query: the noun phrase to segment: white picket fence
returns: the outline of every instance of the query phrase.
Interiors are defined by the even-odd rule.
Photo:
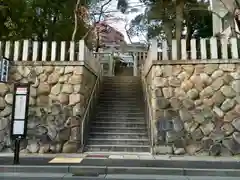
[[[237,60],[239,59],[240,51],[240,40],[236,38],[232,38],[228,39],[224,38],[218,39],[215,37],[211,37],[213,38],[205,39],[199,39],[201,40],[191,39],[190,42],[190,49],[187,49],[187,44],[185,39],[181,39],[181,56],[179,59],[177,56],[177,45],[176,40],[172,40],[172,46],[170,47],[168,46],[166,41],[159,43],[158,44],[157,40],[152,40],[151,44],[149,48],[147,57],[144,63],[143,68],[145,74],[147,73],[152,64],[152,61],[158,60],[162,61],[167,60],[200,60],[198,61],[205,60],[227,60],[232,59]],[[160,43],[160,47],[159,46]]]
[[[217,39],[216,37],[211,37],[213,38],[205,39],[199,39],[201,40],[191,39],[190,42],[190,49],[188,50],[187,51],[186,40],[184,39],[181,40],[181,58],[179,59],[177,57],[177,47],[176,40],[172,40],[172,47],[168,47],[166,40],[162,42],[162,47],[159,48],[162,49],[162,52],[158,52],[158,56],[156,60],[194,60],[200,59],[204,60],[211,59],[239,59],[240,52],[238,47],[239,41],[240,43],[239,39],[235,38],[226,39],[226,38]],[[155,47],[151,46],[151,48],[157,49],[156,44]],[[156,50],[152,50],[152,51],[157,52]]]
[[[52,41],[54,42],[46,42],[48,41],[41,42],[25,40],[19,41],[0,41],[0,49],[3,56],[9,59],[15,61],[84,61],[88,63],[90,67],[94,69],[97,72],[99,68],[99,62],[94,58],[94,54],[88,49],[83,40],[76,42],[68,42],[64,41],[60,42]],[[239,59],[240,52],[240,48],[238,48],[239,40],[235,38],[227,39],[224,38],[220,39],[213,37],[209,39],[202,39],[198,40],[194,39],[191,39],[190,44],[190,49],[187,50],[186,40],[184,39],[181,40],[181,59],[177,58],[177,49],[176,40],[172,40],[172,46],[168,48],[167,42],[164,41],[160,43],[161,47],[158,47],[159,43],[155,40],[153,40],[148,52],[133,52],[135,53],[140,64],[144,61],[146,67],[146,63],[150,66],[153,60],[197,60],[220,59]]]
[[[58,42],[55,41],[51,42],[41,42],[25,40],[19,41],[0,41],[0,46],[1,54],[6,58],[13,61],[44,61],[42,62],[49,61],[83,61],[87,63],[95,72],[98,72],[100,64],[94,56],[93,54],[88,48],[83,40],[81,40],[78,42],[64,42],[66,41]]]

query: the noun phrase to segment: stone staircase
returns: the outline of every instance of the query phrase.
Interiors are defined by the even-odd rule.
[[[98,104],[96,108],[96,115],[92,120],[86,148],[85,147],[85,151],[94,152],[150,152],[150,148],[149,143],[147,132],[147,126],[145,121],[144,106],[143,96],[141,84],[139,77],[127,76],[114,77],[105,77],[103,81],[103,87],[100,95]]]

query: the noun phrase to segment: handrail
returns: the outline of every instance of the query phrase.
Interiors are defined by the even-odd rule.
[[[92,106],[94,105],[93,101],[96,100],[98,94],[97,92],[99,91],[100,81],[101,83],[102,69],[100,65],[99,68],[100,66],[100,71],[98,75],[95,83],[93,88],[88,102],[87,107],[85,111],[84,115],[82,119],[81,126],[81,143],[82,149],[84,145],[85,136],[86,128],[88,128],[84,126],[86,126],[86,122],[89,121],[89,114],[92,108],[93,108]]]
[[[151,148],[151,153],[153,153],[153,131],[152,127],[153,129],[152,125],[153,117],[152,111],[151,104],[148,97],[148,87],[146,83],[145,77],[143,75],[143,86],[144,86],[143,88],[145,92],[144,91],[145,106],[147,113],[147,120],[148,130],[148,134],[150,142]]]

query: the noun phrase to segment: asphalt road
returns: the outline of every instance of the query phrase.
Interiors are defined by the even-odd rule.
[[[71,165],[78,166],[105,166],[112,167],[110,166],[119,167],[154,167],[175,168],[185,168],[206,169],[240,169],[240,162],[234,161],[236,162],[212,161],[190,161],[176,160],[178,161],[170,160],[143,160],[111,159],[84,159],[79,163],[70,163],[66,164],[66,163],[51,164],[47,163],[53,158],[51,158],[22,157],[21,159],[20,157],[20,165],[51,166]],[[11,157],[0,157],[0,165],[13,165],[13,158]]]
[[[239,180],[239,177],[209,177],[205,176],[199,177],[189,176],[191,177],[185,176],[170,176],[150,175],[128,175],[130,174],[124,175],[105,175],[98,177],[85,177],[73,176],[70,174],[38,174],[24,173],[26,174],[21,173],[20,173],[13,174],[0,174],[0,179],[7,180],[78,180],[106,180]]]

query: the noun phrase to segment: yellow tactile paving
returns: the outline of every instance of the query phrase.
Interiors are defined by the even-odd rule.
[[[84,159],[82,158],[76,158],[62,157],[55,157],[55,158],[49,161],[48,163],[79,163]]]

